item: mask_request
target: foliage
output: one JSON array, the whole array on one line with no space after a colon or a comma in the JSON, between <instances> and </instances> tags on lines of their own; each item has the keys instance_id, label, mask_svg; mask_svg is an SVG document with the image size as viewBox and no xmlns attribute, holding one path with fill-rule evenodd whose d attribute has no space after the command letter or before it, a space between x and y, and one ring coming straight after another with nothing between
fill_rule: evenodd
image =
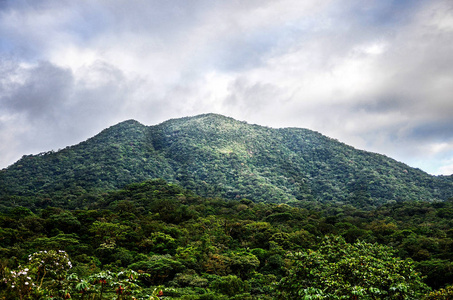
<instances>
[{"instance_id":1,"label":"foliage","mask_svg":"<svg viewBox=\"0 0 453 300\"><path fill-rule=\"evenodd\" d=\"M130 120L107 129L87 141L59 151L25 156L0 174L0 299L258 299L450 299L452 294L453 270L453 197L453 177L432 176L383 156L358 150L309 130L291 128L273 129L249 124L217 115L209 114L195 117L171 120L150 128Z\"/></svg>"},{"instance_id":2,"label":"foliage","mask_svg":"<svg viewBox=\"0 0 453 300\"><path fill-rule=\"evenodd\" d=\"M129 185L122 189L105 192L83 193L83 199L90 199L90 209L69 209L50 207L33 211L16 207L0 215L0 283L0 299L30 299L63 298L68 294L74 299L146 299L158 297L160 290L168 299L267 299L303 297L294 293L300 292L306 299L333 295L363 299L401 296L422 299L426 284L436 291L428 295L449 295L448 285L453 281L453 222L450 214L453 210L453 201L439 202L409 202L389 204L367 211L346 205L320 204L302 207L296 207L284 204L258 203L246 199L230 200L202 197L161 179L157 179Z\"/></svg>"},{"instance_id":3,"label":"foliage","mask_svg":"<svg viewBox=\"0 0 453 300\"><path fill-rule=\"evenodd\" d=\"M453 286L449 286L445 288L444 288L431 292L424 297L423 299L428 300L448 300L453 299Z\"/></svg>"},{"instance_id":4,"label":"foliage","mask_svg":"<svg viewBox=\"0 0 453 300\"><path fill-rule=\"evenodd\" d=\"M7 295L14 298L23 299L36 299L41 297L62 296L68 293L67 288L63 282L68 270L72 268L72 264L66 252L62 250L57 251L52 250L48 251L41 251L28 255L28 261L24 266L20 266L15 270L11 270L10 272L6 269L4 280L7 288Z\"/></svg>"},{"instance_id":5,"label":"foliage","mask_svg":"<svg viewBox=\"0 0 453 300\"><path fill-rule=\"evenodd\" d=\"M139 274L133 271L122 271L115 273L108 271L93 274L83 279L79 278L75 273L67 274L67 271L72 267L67 254L63 251L54 251L52 250L35 253L29 256L29 263L7 273L3 280L7 288L4 295L10 299L64 299L77 298L81 299L98 296L98 299L104 299L104 296L116 295L116 299L133 299L131 295L139 295L142 289L136 284ZM80 298L75 296L80 294Z\"/></svg>"},{"instance_id":6,"label":"foliage","mask_svg":"<svg viewBox=\"0 0 453 300\"><path fill-rule=\"evenodd\" d=\"M421 275L415 272L413 264L410 260L402 260L393 256L393 250L384 246L360 242L353 244L347 244L344 239L327 237L317 251L307 251L291 253L288 258L290 266L288 274L279 284L280 298L286 299L419 299L429 289L422 281Z\"/></svg>"},{"instance_id":7,"label":"foliage","mask_svg":"<svg viewBox=\"0 0 453 300\"><path fill-rule=\"evenodd\" d=\"M357 207L371 209L386 203L410 200L446 200L453 195L453 179L444 176L435 177L381 155L360 151L310 130L293 128L275 129L252 125L215 114L208 114L194 117L171 120L155 126L147 127L133 120L126 121L105 130L85 142L57 151L25 156L16 163L0 172L0 211L4 211L13 206L22 206L33 209L55 206L74 209L88 208L97 197L84 193L125 187L125 185L153 178L161 178L178 184L206 197L220 197L228 199L238 199L247 198L257 202L289 203L300 206L321 202L326 203L351 204ZM190 213L183 209L168 218L190 218ZM171 210L171 202L160 203L163 210ZM269 218L287 218L291 216L278 214Z\"/></svg>"}]
</instances>

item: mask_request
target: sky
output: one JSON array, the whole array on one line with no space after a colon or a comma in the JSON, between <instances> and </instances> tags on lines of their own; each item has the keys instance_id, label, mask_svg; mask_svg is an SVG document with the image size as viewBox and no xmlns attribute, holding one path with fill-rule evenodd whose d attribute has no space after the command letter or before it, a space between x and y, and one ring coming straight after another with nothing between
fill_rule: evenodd
<instances>
[{"instance_id":1,"label":"sky","mask_svg":"<svg viewBox=\"0 0 453 300\"><path fill-rule=\"evenodd\" d=\"M453 0L248 0L244 1L190 0L82 0L78 1L60 0L0 0L0 169L10 165L25 155L61 149L78 143L123 120L134 119L146 125L155 125L169 119L208 113L219 113L249 123L272 127L297 127L311 129L360 149L383 154L435 175L453 175Z\"/></svg>"}]
</instances>

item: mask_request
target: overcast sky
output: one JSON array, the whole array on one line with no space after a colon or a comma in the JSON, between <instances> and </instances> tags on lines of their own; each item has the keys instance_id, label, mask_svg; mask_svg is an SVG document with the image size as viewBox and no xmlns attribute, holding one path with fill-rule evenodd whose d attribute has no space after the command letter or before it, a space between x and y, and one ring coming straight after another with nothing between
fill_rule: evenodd
<instances>
[{"instance_id":1,"label":"overcast sky","mask_svg":"<svg viewBox=\"0 0 453 300\"><path fill-rule=\"evenodd\" d=\"M58 149L81 142L105 128L127 119L135 119L146 125L155 125L168 119L211 112L218 113L251 123L273 127L299 127L312 129L360 149L381 153L433 174L453 174L453 0L270 0L192 1L132 0L76 1L0 0L0 168L7 167L23 155Z\"/></svg>"}]
</instances>

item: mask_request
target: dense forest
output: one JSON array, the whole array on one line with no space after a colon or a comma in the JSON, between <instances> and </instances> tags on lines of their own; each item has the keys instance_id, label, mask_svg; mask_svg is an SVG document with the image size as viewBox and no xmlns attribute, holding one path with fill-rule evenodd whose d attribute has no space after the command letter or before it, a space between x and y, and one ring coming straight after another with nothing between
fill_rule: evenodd
<instances>
[{"instance_id":1,"label":"dense forest","mask_svg":"<svg viewBox=\"0 0 453 300\"><path fill-rule=\"evenodd\" d=\"M250 124L214 114L171 120L155 126L145 126L135 121L126 121L111 127L85 142L58 151L26 156L11 166L0 171L0 212L14 204L33 209L49 206L77 208L71 204L71 197L90 192L121 188L128 184L155 178L161 178L191 190L202 196L229 199L249 199L255 202L276 203L285 203L298 206L302 203L323 203L350 204L356 207L371 209L387 203L407 201L443 201L453 197L453 178L449 176L433 176L382 155L362 151L307 129L291 128L276 129ZM36 203L33 199L36 194L48 200L44 203Z\"/></svg>"},{"instance_id":2,"label":"dense forest","mask_svg":"<svg viewBox=\"0 0 453 300\"><path fill-rule=\"evenodd\" d=\"M171 120L155 126L145 126L133 120L122 122L77 145L36 155L27 155L11 166L0 171L0 299L186 299L238 299L453 299L453 176L433 176L384 156L359 150L310 130L293 128L275 129L249 124L214 114L193 117Z\"/></svg>"},{"instance_id":3,"label":"dense forest","mask_svg":"<svg viewBox=\"0 0 453 300\"><path fill-rule=\"evenodd\" d=\"M453 291L449 286L453 279L453 234L452 225L453 201L435 202L408 202L387 204L373 210L363 210L347 206L320 204L296 207L285 204L257 203L247 199L231 200L201 197L176 185L157 179L129 185L122 189L107 192L85 193L71 199L79 209L49 207L33 211L19 206L11 208L0 215L0 276L4 279L0 283L0 299L352 299L451 299Z\"/></svg>"}]
</instances>

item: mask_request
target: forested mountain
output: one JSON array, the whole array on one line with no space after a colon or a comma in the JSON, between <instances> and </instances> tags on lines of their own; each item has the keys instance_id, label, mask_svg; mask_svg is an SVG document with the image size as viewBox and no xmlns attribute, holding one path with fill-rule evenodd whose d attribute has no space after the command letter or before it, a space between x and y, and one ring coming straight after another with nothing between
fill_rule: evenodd
<instances>
[{"instance_id":1,"label":"forested mountain","mask_svg":"<svg viewBox=\"0 0 453 300\"><path fill-rule=\"evenodd\" d=\"M433 176L382 155L359 150L338 141L306 129L292 128L277 129L249 124L216 114L206 114L197 116L170 120L156 126L146 126L132 120L126 121L111 127L84 142L58 151L25 156L13 165L0 171L0 189L1 205L5 208L15 204L33 208L51 205L66 206L77 208L72 200L88 191L98 191L120 188L128 184L152 178L161 178L180 185L206 197L220 197L228 199L239 199L246 198L256 202L286 203L296 205L305 205L312 203L352 204L356 207L372 208L383 204L408 200L423 201L445 200L453 196L453 179L445 176ZM42 200L38 203L30 203L38 195Z\"/></svg>"},{"instance_id":2,"label":"forested mountain","mask_svg":"<svg viewBox=\"0 0 453 300\"><path fill-rule=\"evenodd\" d=\"M451 176L432 176L382 155L361 151L310 130L293 128L275 129L250 124L214 114L171 120L155 126L146 126L132 120L110 127L87 141L58 151L25 156L13 165L0 171L0 299L177 299L181 300L362 299L451 299L453 274L453 181Z\"/></svg>"}]
</instances>

